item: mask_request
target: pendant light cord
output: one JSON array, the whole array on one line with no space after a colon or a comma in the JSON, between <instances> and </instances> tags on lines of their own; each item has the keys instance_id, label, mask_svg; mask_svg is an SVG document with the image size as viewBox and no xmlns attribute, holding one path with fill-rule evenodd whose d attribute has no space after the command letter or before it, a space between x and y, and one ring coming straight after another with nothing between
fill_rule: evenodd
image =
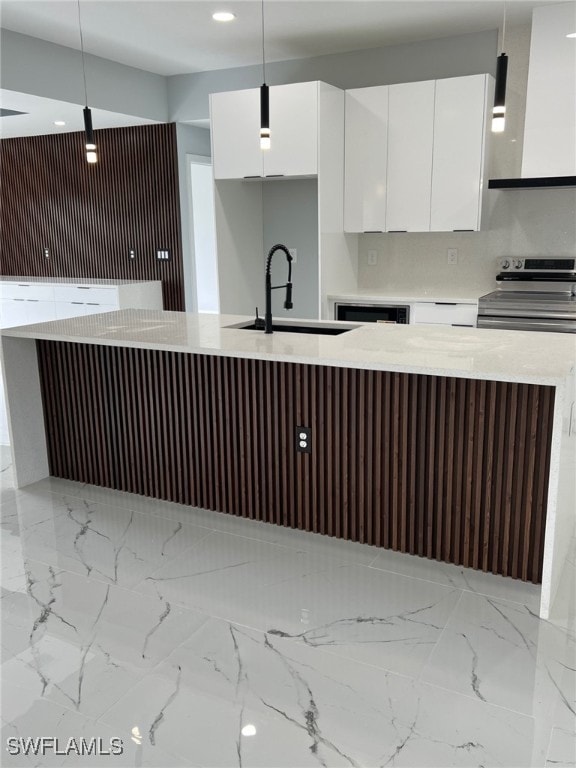
<instances>
[{"instance_id":1,"label":"pendant light cord","mask_svg":"<svg viewBox=\"0 0 576 768\"><path fill-rule=\"evenodd\" d=\"M82 28L81 21L81 17L80 0L77 0L78 14L79 29L79 33L81 49L82 65L85 99L85 103L86 107L88 103L87 94L87 87L86 78L85 61L84 48Z\"/></svg>"},{"instance_id":2,"label":"pendant light cord","mask_svg":"<svg viewBox=\"0 0 576 768\"><path fill-rule=\"evenodd\" d=\"M261 12L262 34L262 59L263 79L263 83L267 82L266 81L265 70L265 52L264 43L265 39L264 32L264 0L262 0L261 5Z\"/></svg>"},{"instance_id":3,"label":"pendant light cord","mask_svg":"<svg viewBox=\"0 0 576 768\"><path fill-rule=\"evenodd\" d=\"M504 53L505 50L505 46L504 45L505 41L506 25L506 0L504 0L503 7L503 19L502 34L501 49Z\"/></svg>"}]
</instances>

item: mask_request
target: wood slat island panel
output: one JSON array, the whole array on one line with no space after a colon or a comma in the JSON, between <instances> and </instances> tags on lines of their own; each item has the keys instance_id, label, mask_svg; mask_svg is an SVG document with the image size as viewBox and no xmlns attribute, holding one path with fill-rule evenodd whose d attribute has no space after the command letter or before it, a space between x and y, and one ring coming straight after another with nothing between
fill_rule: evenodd
<instances>
[{"instance_id":1,"label":"wood slat island panel","mask_svg":"<svg viewBox=\"0 0 576 768\"><path fill-rule=\"evenodd\" d=\"M37 341L51 475L389 548L534 582L541 582L554 396L554 388L548 386L323 366L52 341ZM296 452L296 425L312 428L311 453Z\"/></svg>"}]
</instances>

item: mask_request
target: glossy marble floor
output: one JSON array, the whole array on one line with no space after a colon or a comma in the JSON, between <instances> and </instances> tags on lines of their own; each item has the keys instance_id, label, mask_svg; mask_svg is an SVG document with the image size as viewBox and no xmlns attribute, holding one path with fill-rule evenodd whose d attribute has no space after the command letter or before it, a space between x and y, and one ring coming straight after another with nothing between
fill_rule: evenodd
<instances>
[{"instance_id":1,"label":"glossy marble floor","mask_svg":"<svg viewBox=\"0 0 576 768\"><path fill-rule=\"evenodd\" d=\"M9 457L2 453L2 766L184 766L262 768L424 766L574 766L576 762L576 637L574 619L576 572L575 547L565 572L554 621L540 621L536 614L539 590L535 586L381 550L64 481L47 480L18 492L12 487ZM122 756L8 755L6 738L55 736L65 745L70 738L123 739Z\"/></svg>"}]
</instances>

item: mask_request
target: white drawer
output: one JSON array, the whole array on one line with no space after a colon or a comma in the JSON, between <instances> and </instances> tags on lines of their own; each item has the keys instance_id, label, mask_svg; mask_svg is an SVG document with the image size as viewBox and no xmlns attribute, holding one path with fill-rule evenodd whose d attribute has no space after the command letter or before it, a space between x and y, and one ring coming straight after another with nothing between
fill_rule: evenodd
<instances>
[{"instance_id":1,"label":"white drawer","mask_svg":"<svg viewBox=\"0 0 576 768\"><path fill-rule=\"evenodd\" d=\"M433 324L456 325L475 326L477 318L477 308L476 304L421 302L414 304L412 322L416 324Z\"/></svg>"},{"instance_id":2,"label":"white drawer","mask_svg":"<svg viewBox=\"0 0 576 768\"><path fill-rule=\"evenodd\" d=\"M118 301L117 287L110 287L92 286L79 284L77 285L59 285L54 287L54 297L57 302L71 302L94 303L112 305L117 305Z\"/></svg>"},{"instance_id":3,"label":"white drawer","mask_svg":"<svg viewBox=\"0 0 576 768\"><path fill-rule=\"evenodd\" d=\"M2 282L0 285L0 292L2 297L16 299L20 298L27 299L32 299L40 301L54 301L54 289L52 285L46 284L30 283Z\"/></svg>"},{"instance_id":4,"label":"white drawer","mask_svg":"<svg viewBox=\"0 0 576 768\"><path fill-rule=\"evenodd\" d=\"M57 319L65 319L86 314L85 311L85 303L77 301L79 302L55 302L55 313Z\"/></svg>"},{"instance_id":5,"label":"white drawer","mask_svg":"<svg viewBox=\"0 0 576 768\"><path fill-rule=\"evenodd\" d=\"M85 303L84 306L84 314L94 314L98 313L116 311L117 309L117 305L111 305L92 303Z\"/></svg>"}]
</instances>

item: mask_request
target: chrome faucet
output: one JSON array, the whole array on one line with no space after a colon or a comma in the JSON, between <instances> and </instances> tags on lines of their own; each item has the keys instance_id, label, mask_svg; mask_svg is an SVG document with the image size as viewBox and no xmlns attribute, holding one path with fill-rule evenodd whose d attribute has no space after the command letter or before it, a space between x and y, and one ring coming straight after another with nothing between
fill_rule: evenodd
<instances>
[{"instance_id":1,"label":"chrome faucet","mask_svg":"<svg viewBox=\"0 0 576 768\"><path fill-rule=\"evenodd\" d=\"M292 261L292 257L287 247L281 244L277 244L272 247L267 256L265 281L266 297L265 318L264 327L265 333L269 334L273 332L272 323L271 292L275 289L286 288L286 292L284 304L284 308L289 310L293 308L292 297L292 284L291 279ZM285 255L288 262L288 279L285 285L271 286L271 262L273 254L280 249Z\"/></svg>"}]
</instances>

